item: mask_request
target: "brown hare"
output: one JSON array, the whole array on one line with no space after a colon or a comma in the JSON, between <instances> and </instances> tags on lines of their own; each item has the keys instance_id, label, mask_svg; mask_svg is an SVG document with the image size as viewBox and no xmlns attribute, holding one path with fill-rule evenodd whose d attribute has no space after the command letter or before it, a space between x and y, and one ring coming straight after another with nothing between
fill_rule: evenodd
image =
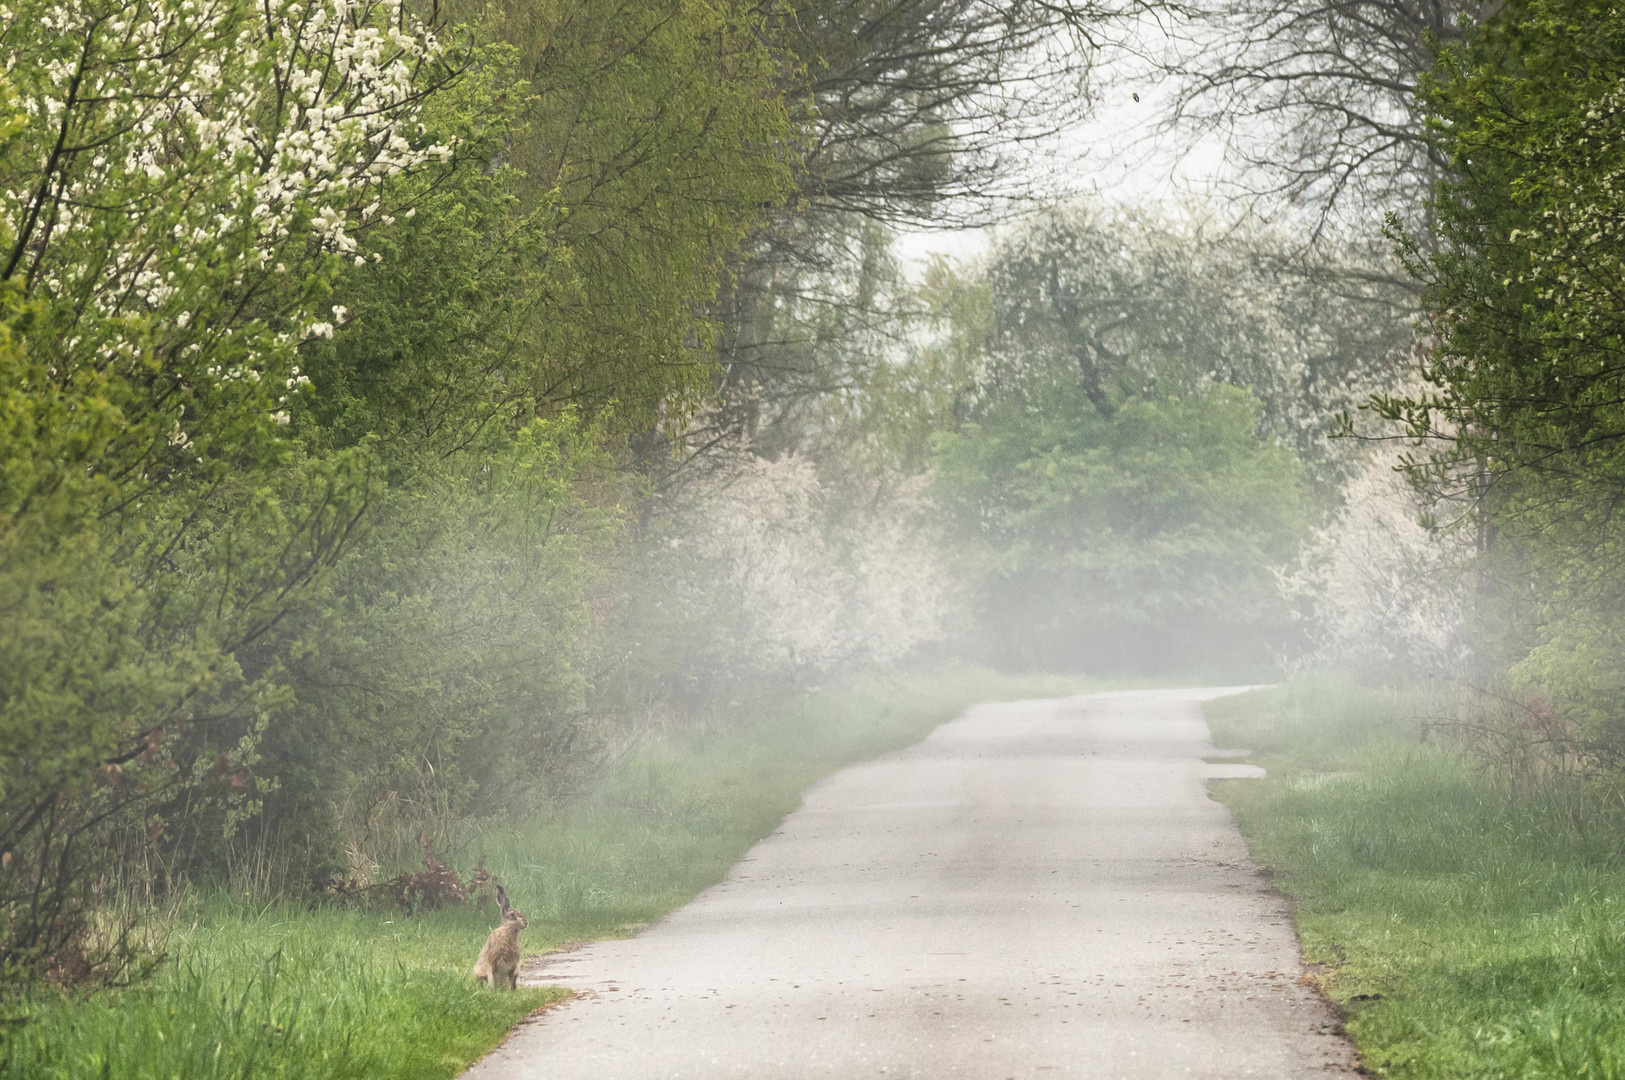
<instances>
[{"instance_id":1,"label":"brown hare","mask_svg":"<svg viewBox=\"0 0 1625 1080\"><path fill-rule=\"evenodd\" d=\"M499 885L495 890L501 913L501 924L490 933L471 972L475 979L497 989L515 990L520 957L518 935L528 924L524 914L510 907L505 890Z\"/></svg>"}]
</instances>

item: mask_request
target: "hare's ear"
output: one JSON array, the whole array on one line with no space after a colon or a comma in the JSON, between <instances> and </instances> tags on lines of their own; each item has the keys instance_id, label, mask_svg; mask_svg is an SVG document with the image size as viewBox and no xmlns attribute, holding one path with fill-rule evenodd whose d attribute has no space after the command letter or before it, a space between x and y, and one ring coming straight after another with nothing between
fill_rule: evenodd
<instances>
[{"instance_id":1,"label":"hare's ear","mask_svg":"<svg viewBox=\"0 0 1625 1080\"><path fill-rule=\"evenodd\" d=\"M496 885L496 896L501 913L505 915L511 910L507 895L501 885Z\"/></svg>"}]
</instances>

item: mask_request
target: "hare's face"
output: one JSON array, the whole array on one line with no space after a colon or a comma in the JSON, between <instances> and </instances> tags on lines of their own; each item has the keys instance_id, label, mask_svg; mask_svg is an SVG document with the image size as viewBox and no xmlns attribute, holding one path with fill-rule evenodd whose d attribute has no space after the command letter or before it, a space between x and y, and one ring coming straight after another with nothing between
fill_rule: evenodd
<instances>
[{"instance_id":1,"label":"hare's face","mask_svg":"<svg viewBox=\"0 0 1625 1080\"><path fill-rule=\"evenodd\" d=\"M525 916L520 911L509 909L503 916L503 921L504 925L510 925L521 930L527 928L528 924Z\"/></svg>"}]
</instances>

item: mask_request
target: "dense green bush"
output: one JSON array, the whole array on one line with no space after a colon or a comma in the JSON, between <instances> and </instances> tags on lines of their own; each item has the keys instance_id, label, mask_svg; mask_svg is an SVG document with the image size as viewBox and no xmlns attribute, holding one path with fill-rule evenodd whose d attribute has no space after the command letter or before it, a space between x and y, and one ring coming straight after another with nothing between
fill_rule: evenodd
<instances>
[{"instance_id":1,"label":"dense green bush","mask_svg":"<svg viewBox=\"0 0 1625 1080\"><path fill-rule=\"evenodd\" d=\"M120 932L89 917L123 886L254 873L292 888L337 868L363 873L401 837L544 793L579 756L586 695L630 480L614 470L631 437L684 417L708 380L707 309L744 234L788 191L792 150L780 68L756 14L701 0L648 16L647 32L628 42L618 6L549 14L559 34L597 42L596 52L490 42L501 27L428 26L399 4L109 4L86 0L59 9L28 2L8 15L0 184L6 189L0 377L0 648L0 966L76 977L118 961ZM569 130L567 158L548 165L546 137ZM620 158L627 139L641 146L643 169ZM591 159L604 186L574 171Z\"/></svg>"},{"instance_id":2,"label":"dense green bush","mask_svg":"<svg viewBox=\"0 0 1625 1080\"><path fill-rule=\"evenodd\" d=\"M1512 669L1513 681L1527 697L1549 696L1582 727L1588 750L1611 762L1625 761L1625 581L1618 572L1622 554L1615 510L1625 489L1625 408L1622 404L1620 350L1625 340L1625 227L1618 184L1625 157L1625 93L1618 76L1625 59L1625 21L1614 6L1589 0L1521 0L1507 5L1442 56L1423 94L1437 145L1454 170L1439 192L1437 233L1411 244L1414 269L1428 288L1425 301L1434 338L1424 394L1378 401L1379 411L1404 423L1427 449L1416 454L1412 475L1434 499L1465 501L1477 548L1476 629L1486 679Z\"/></svg>"},{"instance_id":3,"label":"dense green bush","mask_svg":"<svg viewBox=\"0 0 1625 1080\"><path fill-rule=\"evenodd\" d=\"M1304 522L1299 463L1290 450L1258 436L1258 402L1243 390L1219 385L1181 398L1127 398L1108 414L1096 409L1075 385L1061 383L1037 393L1037 408L1028 401L991 404L980 422L939 438L936 493L971 561L981 623L1004 660L1065 670L1086 666L1166 671L1201 662L1266 664L1292 631L1270 569L1291 557Z\"/></svg>"}]
</instances>

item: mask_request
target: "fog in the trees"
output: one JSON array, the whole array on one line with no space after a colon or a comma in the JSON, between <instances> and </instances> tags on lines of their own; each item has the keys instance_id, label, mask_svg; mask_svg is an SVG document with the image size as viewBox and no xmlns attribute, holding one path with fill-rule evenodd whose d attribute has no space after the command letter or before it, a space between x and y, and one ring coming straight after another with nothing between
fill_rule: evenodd
<instances>
[{"instance_id":1,"label":"fog in the trees","mask_svg":"<svg viewBox=\"0 0 1625 1080\"><path fill-rule=\"evenodd\" d=\"M340 0L335 5L18 0L0 31L0 657L0 970L37 978L60 953L115 974L133 954L86 945L112 891L149 899L231 880L250 861L290 897L361 879L511 816L553 806L651 732L725 727L749 709L860 675L956 664L1098 676L1263 681L1316 666L1379 681L1450 680L1563 718L1563 754L1606 772L1625 754L1616 663L1625 640L1614 510L1621 496L1617 39L1543 6L1227 0L1189 4L936 0L429 5Z\"/></svg>"}]
</instances>

